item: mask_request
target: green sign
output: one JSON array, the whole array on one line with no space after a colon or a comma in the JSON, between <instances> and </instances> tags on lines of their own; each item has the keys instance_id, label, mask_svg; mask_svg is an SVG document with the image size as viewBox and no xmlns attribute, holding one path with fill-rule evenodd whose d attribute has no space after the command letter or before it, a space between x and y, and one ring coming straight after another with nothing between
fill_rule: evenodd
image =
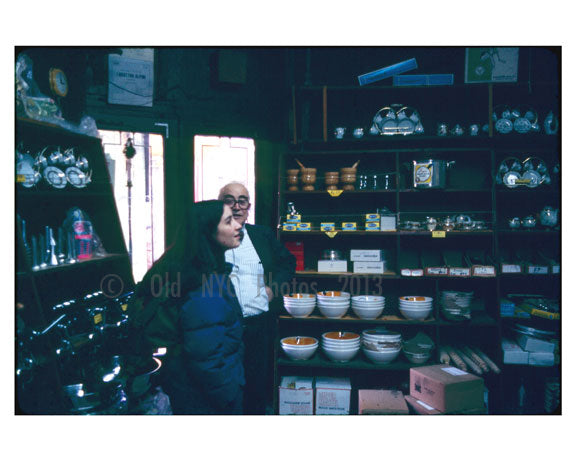
<instances>
[{"instance_id":1,"label":"green sign","mask_svg":"<svg viewBox=\"0 0 576 461\"><path fill-rule=\"evenodd\" d=\"M465 83L486 83L509 82L516 82L518 74L518 63L519 47L475 47L466 49L465 78Z\"/></svg>"}]
</instances>

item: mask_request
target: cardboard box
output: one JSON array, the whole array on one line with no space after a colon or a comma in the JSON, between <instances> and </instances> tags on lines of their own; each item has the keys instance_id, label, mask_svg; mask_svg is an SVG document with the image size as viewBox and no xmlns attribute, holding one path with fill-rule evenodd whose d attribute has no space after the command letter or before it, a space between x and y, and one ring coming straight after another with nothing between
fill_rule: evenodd
<instances>
[{"instance_id":1,"label":"cardboard box","mask_svg":"<svg viewBox=\"0 0 576 461\"><path fill-rule=\"evenodd\" d=\"M410 368L410 395L419 400L442 412L451 412L484 407L484 382L482 378L453 367L442 364L414 368Z\"/></svg>"},{"instance_id":2,"label":"cardboard box","mask_svg":"<svg viewBox=\"0 0 576 461\"><path fill-rule=\"evenodd\" d=\"M522 334L517 334L516 339L517 343L520 347L526 351L531 352L536 352L553 353L555 349L555 344L552 342L535 338L533 337Z\"/></svg>"},{"instance_id":3,"label":"cardboard box","mask_svg":"<svg viewBox=\"0 0 576 461\"><path fill-rule=\"evenodd\" d=\"M501 346L503 351L503 363L512 364L528 364L529 352L525 351L514 341L510 339L506 338L502 338Z\"/></svg>"},{"instance_id":4,"label":"cardboard box","mask_svg":"<svg viewBox=\"0 0 576 461\"><path fill-rule=\"evenodd\" d=\"M321 222L320 228L321 226L321 231L334 231L336 230L336 226L334 222Z\"/></svg>"},{"instance_id":5,"label":"cardboard box","mask_svg":"<svg viewBox=\"0 0 576 461\"><path fill-rule=\"evenodd\" d=\"M341 225L341 229L344 231L356 231L357 229L357 223L355 222L342 222Z\"/></svg>"},{"instance_id":6,"label":"cardboard box","mask_svg":"<svg viewBox=\"0 0 576 461\"><path fill-rule=\"evenodd\" d=\"M296 224L298 232L299 231L310 231L311 229L311 223L298 223Z\"/></svg>"},{"instance_id":7,"label":"cardboard box","mask_svg":"<svg viewBox=\"0 0 576 461\"><path fill-rule=\"evenodd\" d=\"M380 223L381 232L382 231L396 231L396 216L392 215L384 215L386 216L381 216Z\"/></svg>"},{"instance_id":8,"label":"cardboard box","mask_svg":"<svg viewBox=\"0 0 576 461\"><path fill-rule=\"evenodd\" d=\"M287 223L289 224L284 223L282 229L284 231L297 231L297 224L295 223Z\"/></svg>"},{"instance_id":9,"label":"cardboard box","mask_svg":"<svg viewBox=\"0 0 576 461\"><path fill-rule=\"evenodd\" d=\"M422 415L442 415L448 413L443 413L422 401L415 398L409 395L405 395L405 399L411 409L416 413ZM483 414L487 414L487 410L485 406L478 408L474 409L462 410L458 412L454 412L449 414L463 414L470 415Z\"/></svg>"},{"instance_id":10,"label":"cardboard box","mask_svg":"<svg viewBox=\"0 0 576 461\"><path fill-rule=\"evenodd\" d=\"M355 261L357 262L353 262L353 273L372 274L383 274L385 270L385 262L359 262Z\"/></svg>"},{"instance_id":11,"label":"cardboard box","mask_svg":"<svg viewBox=\"0 0 576 461\"><path fill-rule=\"evenodd\" d=\"M380 223L380 214L366 214L365 217L365 221L368 222L375 222Z\"/></svg>"},{"instance_id":12,"label":"cardboard box","mask_svg":"<svg viewBox=\"0 0 576 461\"><path fill-rule=\"evenodd\" d=\"M315 383L315 414L320 415L348 415L350 410L350 406L351 386L349 378L323 377L317 377Z\"/></svg>"},{"instance_id":13,"label":"cardboard box","mask_svg":"<svg viewBox=\"0 0 576 461\"><path fill-rule=\"evenodd\" d=\"M313 378L307 377L286 376L281 379L279 390L279 415L312 415L314 407L313 404Z\"/></svg>"},{"instance_id":14,"label":"cardboard box","mask_svg":"<svg viewBox=\"0 0 576 461\"><path fill-rule=\"evenodd\" d=\"M363 415L387 415L396 414L405 415L409 414L409 410L403 395L402 392L393 390L382 390L362 389L358 391L358 414Z\"/></svg>"},{"instance_id":15,"label":"cardboard box","mask_svg":"<svg viewBox=\"0 0 576 461\"><path fill-rule=\"evenodd\" d=\"M348 272L348 262L344 260L345 261L339 260L340 261L330 260L318 260L318 272Z\"/></svg>"},{"instance_id":16,"label":"cardboard box","mask_svg":"<svg viewBox=\"0 0 576 461\"><path fill-rule=\"evenodd\" d=\"M366 222L365 225L365 231L380 231L380 223L378 222Z\"/></svg>"},{"instance_id":17,"label":"cardboard box","mask_svg":"<svg viewBox=\"0 0 576 461\"><path fill-rule=\"evenodd\" d=\"M377 249L373 250L355 249L350 249L350 261L359 261L378 262L382 261L382 251Z\"/></svg>"},{"instance_id":18,"label":"cardboard box","mask_svg":"<svg viewBox=\"0 0 576 461\"><path fill-rule=\"evenodd\" d=\"M553 366L555 361L554 352L529 352L528 364L536 366Z\"/></svg>"}]
</instances>

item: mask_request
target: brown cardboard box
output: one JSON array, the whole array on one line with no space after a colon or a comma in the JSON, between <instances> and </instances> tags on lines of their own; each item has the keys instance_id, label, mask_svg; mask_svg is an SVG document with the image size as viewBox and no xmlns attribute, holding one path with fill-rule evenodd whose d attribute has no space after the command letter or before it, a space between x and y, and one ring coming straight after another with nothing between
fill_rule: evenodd
<instances>
[{"instance_id":1,"label":"brown cardboard box","mask_svg":"<svg viewBox=\"0 0 576 461\"><path fill-rule=\"evenodd\" d=\"M427 404L443 413L450 413L468 409L480 408L484 406L484 382L482 378L453 367L443 364L430 366L410 368L410 395L415 398Z\"/></svg>"},{"instance_id":2,"label":"brown cardboard box","mask_svg":"<svg viewBox=\"0 0 576 461\"><path fill-rule=\"evenodd\" d=\"M402 392L393 390L382 390L362 389L358 391L358 414L363 415L389 415L396 414L405 415L409 414L408 406L405 401Z\"/></svg>"},{"instance_id":3,"label":"brown cardboard box","mask_svg":"<svg viewBox=\"0 0 576 461\"><path fill-rule=\"evenodd\" d=\"M422 415L444 415L448 413L442 413L436 409L425 403L411 396L407 395L406 394L405 399L412 410L416 413ZM485 406L480 408L464 410L457 412L450 413L451 414L468 415L472 415L487 414Z\"/></svg>"}]
</instances>

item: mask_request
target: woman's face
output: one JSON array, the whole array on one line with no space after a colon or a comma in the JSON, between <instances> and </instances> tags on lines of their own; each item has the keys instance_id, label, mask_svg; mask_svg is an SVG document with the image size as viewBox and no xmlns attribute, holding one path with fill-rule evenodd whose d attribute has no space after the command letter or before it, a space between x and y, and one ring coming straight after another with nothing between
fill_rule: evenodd
<instances>
[{"instance_id":1,"label":"woman's face","mask_svg":"<svg viewBox=\"0 0 576 461\"><path fill-rule=\"evenodd\" d=\"M235 248L239 246L242 239L242 226L234 219L232 209L228 206L225 205L221 219L217 228L216 237L216 241L223 247L227 249L231 248Z\"/></svg>"}]
</instances>

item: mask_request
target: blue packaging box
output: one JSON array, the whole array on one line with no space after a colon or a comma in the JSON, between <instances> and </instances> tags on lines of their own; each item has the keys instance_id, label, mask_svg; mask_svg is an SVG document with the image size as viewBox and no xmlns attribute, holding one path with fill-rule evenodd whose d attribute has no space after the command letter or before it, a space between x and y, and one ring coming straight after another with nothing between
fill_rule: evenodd
<instances>
[{"instance_id":1,"label":"blue packaging box","mask_svg":"<svg viewBox=\"0 0 576 461\"><path fill-rule=\"evenodd\" d=\"M415 58L411 58L411 59L398 63L358 76L358 79L360 86L372 83L394 75L412 70L418 68L417 63Z\"/></svg>"}]
</instances>

